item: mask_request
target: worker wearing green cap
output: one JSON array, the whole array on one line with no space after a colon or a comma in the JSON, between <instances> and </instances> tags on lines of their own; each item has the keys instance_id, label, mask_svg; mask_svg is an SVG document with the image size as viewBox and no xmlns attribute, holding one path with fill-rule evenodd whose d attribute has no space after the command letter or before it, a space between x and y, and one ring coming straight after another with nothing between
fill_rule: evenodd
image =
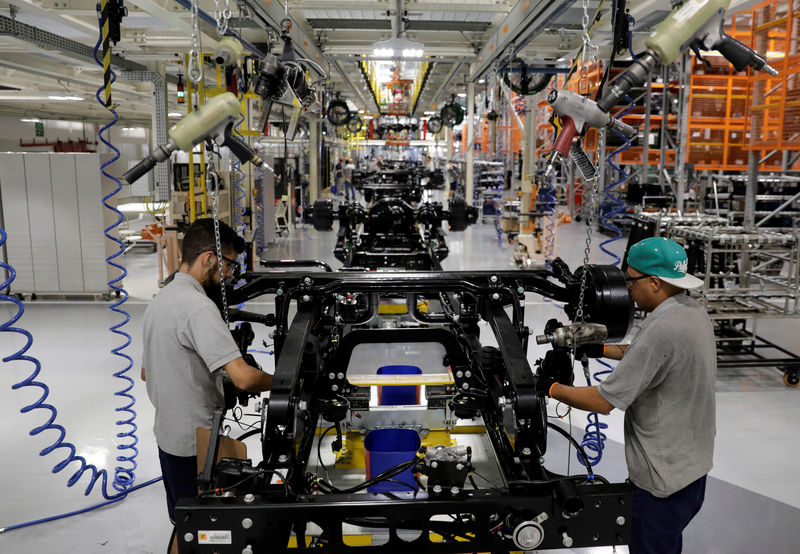
<instances>
[{"instance_id":1,"label":"worker wearing green cap","mask_svg":"<svg viewBox=\"0 0 800 554\"><path fill-rule=\"evenodd\" d=\"M552 398L579 409L607 413L616 408L625 411L624 429L625 451L630 480L634 487L631 553L677 553L682 551L682 532L701 507L704 499L706 476L712 467L715 431L715 401L716 351L713 326L704 308L686 294L686 290L702 286L701 280L687 273L687 257L684 248L668 238L646 238L629 248L625 278L630 294L638 307L649 313L630 345L596 345L595 357L603 356L621 360L612 373L596 387L574 387L554 382L547 392ZM591 356L593 347L584 349Z\"/></svg>"}]
</instances>

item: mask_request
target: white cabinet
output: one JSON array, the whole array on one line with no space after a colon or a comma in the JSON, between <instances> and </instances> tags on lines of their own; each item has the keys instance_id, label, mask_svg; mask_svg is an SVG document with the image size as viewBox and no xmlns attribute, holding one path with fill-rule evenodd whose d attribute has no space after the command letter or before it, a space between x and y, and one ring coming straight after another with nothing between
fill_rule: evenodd
<instances>
[{"instance_id":1,"label":"white cabinet","mask_svg":"<svg viewBox=\"0 0 800 554\"><path fill-rule=\"evenodd\" d=\"M110 271L105 261L107 254L116 250L116 244L104 238L104 217L113 222L117 216L102 206L103 191L113 190L114 182L101 183L99 154L69 153L0 153L0 199L2 203L2 226L8 235L3 254L4 258L16 271L16 278L11 287L11 293L59 293L63 294L104 293L109 291L107 284L110 275L118 275L117 270Z\"/></svg>"}]
</instances>

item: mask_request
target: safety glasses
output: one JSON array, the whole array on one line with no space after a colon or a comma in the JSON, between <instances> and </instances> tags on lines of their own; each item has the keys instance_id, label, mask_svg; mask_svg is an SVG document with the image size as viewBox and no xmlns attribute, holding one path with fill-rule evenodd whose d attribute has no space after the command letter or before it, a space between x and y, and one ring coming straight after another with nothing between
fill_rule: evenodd
<instances>
[{"instance_id":1,"label":"safety glasses","mask_svg":"<svg viewBox=\"0 0 800 554\"><path fill-rule=\"evenodd\" d=\"M238 278L241 273L241 264L237 261L229 258L212 250L206 250L212 253L219 256L222 260L228 267L232 269L233 277ZM203 251L198 254L198 255L202 254L207 251Z\"/></svg>"},{"instance_id":2,"label":"safety glasses","mask_svg":"<svg viewBox=\"0 0 800 554\"><path fill-rule=\"evenodd\" d=\"M626 286L632 286L632 283L638 280L644 279L650 277L650 275L646 275L646 274L635 277L632 277L626 273L623 273L624 280L626 284Z\"/></svg>"}]
</instances>

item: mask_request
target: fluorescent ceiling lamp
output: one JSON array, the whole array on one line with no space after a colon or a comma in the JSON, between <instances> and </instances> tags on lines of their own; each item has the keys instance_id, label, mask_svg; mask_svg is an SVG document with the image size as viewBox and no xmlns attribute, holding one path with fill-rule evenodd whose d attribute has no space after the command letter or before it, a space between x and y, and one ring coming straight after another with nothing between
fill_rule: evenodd
<instances>
[{"instance_id":1,"label":"fluorescent ceiling lamp","mask_svg":"<svg viewBox=\"0 0 800 554\"><path fill-rule=\"evenodd\" d=\"M50 98L47 96L17 95L5 94L7 95L0 95L0 101L41 101L43 102L48 100Z\"/></svg>"},{"instance_id":2,"label":"fluorescent ceiling lamp","mask_svg":"<svg viewBox=\"0 0 800 554\"><path fill-rule=\"evenodd\" d=\"M461 98L463 98L467 96L467 94L465 93L458 93L457 96Z\"/></svg>"},{"instance_id":3,"label":"fluorescent ceiling lamp","mask_svg":"<svg viewBox=\"0 0 800 554\"><path fill-rule=\"evenodd\" d=\"M24 118L19 120L22 122L33 122L35 123L42 122L42 120L34 118Z\"/></svg>"},{"instance_id":4,"label":"fluorescent ceiling lamp","mask_svg":"<svg viewBox=\"0 0 800 554\"><path fill-rule=\"evenodd\" d=\"M168 112L168 117L181 117L184 115L178 112L170 112L169 114Z\"/></svg>"},{"instance_id":5,"label":"fluorescent ceiling lamp","mask_svg":"<svg viewBox=\"0 0 800 554\"><path fill-rule=\"evenodd\" d=\"M373 44L373 57L381 59L408 58L419 58L423 56L424 52L424 45L401 37L397 37L392 39L377 42Z\"/></svg>"},{"instance_id":6,"label":"fluorescent ceiling lamp","mask_svg":"<svg viewBox=\"0 0 800 554\"><path fill-rule=\"evenodd\" d=\"M49 100L58 101L82 101L85 99L84 98L77 96L67 96L55 95L51 95L47 97Z\"/></svg>"}]
</instances>

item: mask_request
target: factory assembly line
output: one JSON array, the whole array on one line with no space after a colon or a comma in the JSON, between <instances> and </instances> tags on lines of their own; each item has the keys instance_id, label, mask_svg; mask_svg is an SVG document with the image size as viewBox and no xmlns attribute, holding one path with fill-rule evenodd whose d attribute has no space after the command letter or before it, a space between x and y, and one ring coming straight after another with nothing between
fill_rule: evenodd
<instances>
[{"instance_id":1,"label":"factory assembly line","mask_svg":"<svg viewBox=\"0 0 800 554\"><path fill-rule=\"evenodd\" d=\"M618 268L593 265L573 275L562 261L555 259L553 271L360 273L351 271L316 273L277 272L243 274L244 285L229 291L229 302L236 303L268 296L275 298L275 314L247 315L275 327L276 368L270 398L260 403L262 462L223 459L200 476L206 492L198 499L182 499L176 507L177 536L183 552L290 551L290 536L327 551L401 552L410 549L432 552L499 551L626 544L630 530L631 490L625 483L610 483L594 473L584 455L586 474L556 475L541 464L549 439L568 440L561 429L547 422L544 393L537 389L538 373L572 372L572 349L584 343L623 338L632 319L633 307ZM354 350L361 345L435 343L445 352L438 371L446 373L445 386L428 386L426 406L370 407L368 391L351 383L348 371ZM362 484L345 487L311 471L322 424L334 426L339 449L344 435L350 450L354 439L392 423L392 428L428 432L443 431L447 443L421 448ZM582 297L585 321L565 327L552 321L537 340L554 344L534 372L525 357L531 330L524 325L524 293L534 293L564 303L566 312L575 316ZM461 419L481 427L501 480L496 487L477 487L472 472L487 472L487 468L472 466L469 448L450 442L449 432L457 433ZM370 297L407 295L411 307L425 300L441 301L447 307L439 312L410 310L417 325L388 328L374 323L380 317ZM370 529L370 533L389 534L386 544L352 547L343 535L342 524ZM418 477L391 492L354 494L409 470ZM487 321L499 348L483 347L479 337L479 321ZM211 535L230 538L225 547L199 540ZM205 460L215 459L216 446L212 440ZM291 305L297 306L293 319L288 316Z\"/></svg>"},{"instance_id":2,"label":"factory assembly line","mask_svg":"<svg viewBox=\"0 0 800 554\"><path fill-rule=\"evenodd\" d=\"M0 328L27 344L2 360L34 368L11 388L35 387L41 396L19 411L48 414L29 435L55 429L58 435L39 455L62 452L51 472L70 468L69 487L90 476L84 495L101 492L104 501L86 509L0 528L0 534L117 503L132 492L163 480L172 531L168 551L180 554L277 554L308 550L337 554L511 553L583 548L637 553L663 531L644 528L660 517L679 553L684 530L702 507L715 453L717 370L775 367L789 388L800 384L800 356L764 337L756 322L800 316L800 204L797 133L770 119L774 97L788 122L797 119L796 82L784 74L800 59L797 37L785 40L797 53L776 53L780 38L752 12L752 37L736 16L743 3L730 0L637 1L571 0L473 0L458 19L456 3L402 0L351 2L240 0L234 20L228 0L215 0L213 17L197 0L132 1L131 14L191 33L171 60L138 64L134 55L166 57L173 37L149 37L137 30L121 0L103 0L97 9L100 36L94 49L28 24L54 10L9 3L9 17L0 16L7 42L33 43L52 59L93 59L102 70L103 86L94 95L113 122L98 130L90 176L84 160L0 155L0 265L8 274L0 297L19 309ZM44 275L55 276L57 294L68 301L70 270L40 265L78 255L80 278L89 281L92 244L105 250L106 281L93 288L81 281L79 294L114 297L113 354L125 360L120 383L114 476L71 443L39 374L42 365L27 352L34 339L20 324L26 297L36 301ZM144 293L141 369L123 350L135 341L120 329L127 323L124 254L151 238L158 253L159 294ZM154 103L150 133L121 150L111 143L109 128L120 119L109 89L118 77L132 99ZM141 378L152 402L159 477L136 485L138 444L134 391ZM93 198L80 187L89 180L119 221L111 226L97 213L95 243L84 237L43 256L39 223L62 239L78 215L88 220ZM696 423L684 466L663 444L676 404ZM121 191L140 198L155 223L134 232L114 197ZM687 154L691 147L718 148L749 155L713 169ZM744 124L723 125L703 115L692 97L741 111ZM595 469L606 445L619 440L625 459L608 479ZM690 486L700 491L684 514L657 515ZM646 335L656 324L684 340L692 328L700 346ZM714 81L705 94L690 88L697 61ZM556 243L558 226L579 222L583 236ZM781 169L759 184L760 168L782 150ZM586 412L585 436L573 435L572 409ZM698 381L678 392L672 380L685 368ZM792 0L783 18L796 34L800 21ZM616 408L624 414L612 430L598 418ZM131 61L110 51L125 36ZM764 129L779 145L751 146ZM180 406L164 424L164 397ZM566 469L554 460L553 444L567 452ZM171 308L177 330L157 326ZM68 89L83 67L56 81ZM203 49L200 38L215 31L215 42ZM782 15L761 1L758 14ZM595 230L612 236L598 245ZM245 432L231 437L232 420ZM590 372L590 357L604 367Z\"/></svg>"}]
</instances>

